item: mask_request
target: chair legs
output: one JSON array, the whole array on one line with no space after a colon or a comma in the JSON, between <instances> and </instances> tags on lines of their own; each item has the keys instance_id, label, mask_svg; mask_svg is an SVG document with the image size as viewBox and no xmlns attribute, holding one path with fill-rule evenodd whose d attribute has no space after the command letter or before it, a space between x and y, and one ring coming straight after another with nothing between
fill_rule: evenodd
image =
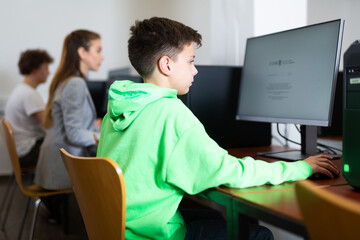
<instances>
[{"instance_id":1,"label":"chair legs","mask_svg":"<svg viewBox=\"0 0 360 240\"><path fill-rule=\"evenodd\" d=\"M41 198L36 198L35 201L34 206L34 210L32 223L31 230L29 237L29 240L32 240L34 235L36 226L39 207L42 202ZM67 214L68 206L67 199L67 195L63 195L65 196L61 196L63 200L63 204L64 217L63 221L64 227L64 233L67 234L68 234L68 229L67 218L68 218ZM23 229L24 222L26 217L26 212L23 216L23 221L21 226L20 233L22 233ZM30 198L28 198L27 206L26 207L26 211L27 211ZM21 236L21 234L19 239L20 240Z\"/></svg>"},{"instance_id":2,"label":"chair legs","mask_svg":"<svg viewBox=\"0 0 360 240\"><path fill-rule=\"evenodd\" d=\"M30 240L32 240L34 235L37 219L39 208L39 207L41 203L41 199L36 197L34 205L34 210L32 223L31 230L29 237ZM22 221L20 226L18 240L22 239L21 238L24 226L30 201L30 199L32 198L28 197L25 208L23 214Z\"/></svg>"},{"instance_id":3,"label":"chair legs","mask_svg":"<svg viewBox=\"0 0 360 240\"><path fill-rule=\"evenodd\" d=\"M29 239L32 240L33 238L36 225L37 218L39 207L41 203L41 199L39 198L38 197L35 201L34 206L34 211L33 220L32 224L31 231Z\"/></svg>"},{"instance_id":4,"label":"chair legs","mask_svg":"<svg viewBox=\"0 0 360 240\"><path fill-rule=\"evenodd\" d=\"M4 231L6 222L9 214L9 210L11 209L13 196L15 191L15 186L14 188L15 182L14 175L9 177L6 189L4 195L2 199L2 203L0 213L5 209L4 219L1 223L1 230ZM61 200L61 204L63 212L62 218L63 224L63 230L66 235L69 232L68 227L68 198L67 194L63 195L64 196L59 196ZM31 231L29 237L30 240L32 240L34 236L37 219L39 207L42 202L41 198L35 198L34 206L34 210L32 222ZM31 197L26 197L26 202L23 210L22 217L19 230L17 239L20 240L22 236L26 218L28 211ZM1 213L0 217L1 218Z\"/></svg>"},{"instance_id":5,"label":"chair legs","mask_svg":"<svg viewBox=\"0 0 360 240\"><path fill-rule=\"evenodd\" d=\"M16 183L14 174L13 174L9 176L7 184L4 195L3 194L2 201L0 211L0 221L4 210L5 208L4 218L3 216L3 221L1 221L1 231L4 231L7 220L12 203L16 187ZM25 181L32 181L33 176L34 172L26 172L21 174L25 175L24 176Z\"/></svg>"}]
</instances>

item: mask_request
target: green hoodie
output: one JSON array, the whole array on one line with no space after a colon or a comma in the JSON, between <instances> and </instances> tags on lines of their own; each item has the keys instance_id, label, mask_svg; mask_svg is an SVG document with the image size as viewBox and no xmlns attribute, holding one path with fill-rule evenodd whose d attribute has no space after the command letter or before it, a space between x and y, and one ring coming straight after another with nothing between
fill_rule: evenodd
<instances>
[{"instance_id":1,"label":"green hoodie","mask_svg":"<svg viewBox=\"0 0 360 240\"><path fill-rule=\"evenodd\" d=\"M103 120L97 155L111 158L118 163L124 174L126 189L126 239L184 239L186 228L183 218L177 209L184 193L197 194L207 189L223 185L236 188L242 188L266 184L279 184L285 181L293 181L308 178L312 172L311 168L306 162L300 161L292 163L281 162L269 163L247 157L240 159L230 155L208 136L203 126L187 107L178 99L176 90L163 88L149 83L138 84L128 81L116 81L110 86L109 93L108 112Z\"/></svg>"}]
</instances>

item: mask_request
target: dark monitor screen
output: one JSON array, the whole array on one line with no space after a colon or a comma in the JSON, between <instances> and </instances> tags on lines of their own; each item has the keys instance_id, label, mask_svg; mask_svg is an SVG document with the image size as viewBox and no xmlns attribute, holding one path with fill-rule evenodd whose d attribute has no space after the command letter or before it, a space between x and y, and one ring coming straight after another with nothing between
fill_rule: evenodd
<instances>
[{"instance_id":1,"label":"dark monitor screen","mask_svg":"<svg viewBox=\"0 0 360 240\"><path fill-rule=\"evenodd\" d=\"M336 20L252 38L247 39L244 63L239 91L239 96L237 112L237 119L244 120L266 122L302 124L302 144L307 144L306 141L310 142L315 140L315 145L306 150L307 145L302 145L302 154L299 159L316 153L316 136L317 126L330 126L331 120L337 75L339 64L344 20Z\"/></svg>"},{"instance_id":2,"label":"dark monitor screen","mask_svg":"<svg viewBox=\"0 0 360 240\"><path fill-rule=\"evenodd\" d=\"M241 74L241 67L237 66L205 66L197 65L198 74L194 78L194 82L187 95L185 103L198 119L201 121L210 137L214 139L222 148L253 146L262 146L269 145L271 141L271 127L269 123L264 123L244 121L237 121L236 116L239 82Z\"/></svg>"},{"instance_id":3,"label":"dark monitor screen","mask_svg":"<svg viewBox=\"0 0 360 240\"><path fill-rule=\"evenodd\" d=\"M87 80L86 82L91 96L93 100L97 114L98 119L99 118L102 118L105 114L107 112L104 112L103 105L105 100L106 90L106 81L92 80Z\"/></svg>"}]
</instances>

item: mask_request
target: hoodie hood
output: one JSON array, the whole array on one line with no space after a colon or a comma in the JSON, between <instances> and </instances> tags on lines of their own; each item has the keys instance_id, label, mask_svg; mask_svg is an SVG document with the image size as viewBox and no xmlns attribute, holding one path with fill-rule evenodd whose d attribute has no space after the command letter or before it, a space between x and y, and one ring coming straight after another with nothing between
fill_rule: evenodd
<instances>
[{"instance_id":1,"label":"hoodie hood","mask_svg":"<svg viewBox=\"0 0 360 240\"><path fill-rule=\"evenodd\" d=\"M107 111L114 128L117 131L121 131L126 129L137 117L140 112L149 104L162 98L177 98L177 91L173 89L162 88L150 83L135 83L131 81L126 80L124 81L116 81L110 86Z\"/></svg>"}]
</instances>

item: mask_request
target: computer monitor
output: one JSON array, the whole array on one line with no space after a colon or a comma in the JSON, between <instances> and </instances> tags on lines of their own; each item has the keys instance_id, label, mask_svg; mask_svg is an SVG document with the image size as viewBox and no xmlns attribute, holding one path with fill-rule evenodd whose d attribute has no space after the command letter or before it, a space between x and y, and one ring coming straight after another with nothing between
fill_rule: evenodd
<instances>
[{"instance_id":1,"label":"computer monitor","mask_svg":"<svg viewBox=\"0 0 360 240\"><path fill-rule=\"evenodd\" d=\"M102 118L106 113L106 108L104 111L103 107L105 99L106 91L106 81L104 80L88 80L86 81L88 89L93 100L97 115L98 118Z\"/></svg>"},{"instance_id":2,"label":"computer monitor","mask_svg":"<svg viewBox=\"0 0 360 240\"><path fill-rule=\"evenodd\" d=\"M240 120L267 122L301 124L301 151L292 151L277 153L272 153L268 156L282 159L293 160L303 159L317 153L317 126L330 126L336 85L336 81L340 58L344 20L339 19L331 21L247 39L245 57L239 91L238 109L236 117Z\"/></svg>"},{"instance_id":3,"label":"computer monitor","mask_svg":"<svg viewBox=\"0 0 360 240\"><path fill-rule=\"evenodd\" d=\"M194 77L194 81L187 95L186 101L182 100L200 121L204 126L207 133L213 139L223 148L243 147L258 146L266 146L271 144L271 124L267 123L243 121L237 121L235 117L236 116L239 82L242 68L238 66L202 65L196 65L198 72Z\"/></svg>"}]
</instances>

